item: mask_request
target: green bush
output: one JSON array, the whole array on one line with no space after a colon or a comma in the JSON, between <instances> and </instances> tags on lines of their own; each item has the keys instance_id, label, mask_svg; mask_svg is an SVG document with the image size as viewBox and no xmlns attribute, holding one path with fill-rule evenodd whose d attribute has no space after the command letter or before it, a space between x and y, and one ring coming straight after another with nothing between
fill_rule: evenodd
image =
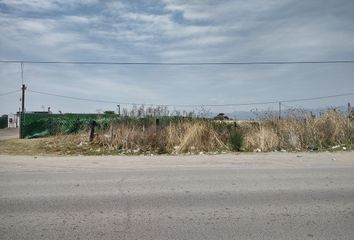
<instances>
[{"instance_id":1,"label":"green bush","mask_svg":"<svg viewBox=\"0 0 354 240\"><path fill-rule=\"evenodd\" d=\"M242 133L239 129L235 128L232 128L230 132L230 141L231 149L235 151L241 151L241 149L243 145L244 138Z\"/></svg>"}]
</instances>

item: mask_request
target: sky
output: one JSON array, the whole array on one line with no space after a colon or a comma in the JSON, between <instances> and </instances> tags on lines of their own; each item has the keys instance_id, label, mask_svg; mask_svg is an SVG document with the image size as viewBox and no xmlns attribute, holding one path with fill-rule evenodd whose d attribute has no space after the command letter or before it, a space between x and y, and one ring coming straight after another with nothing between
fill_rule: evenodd
<instances>
[{"instance_id":1,"label":"sky","mask_svg":"<svg viewBox=\"0 0 354 240\"><path fill-rule=\"evenodd\" d=\"M222 62L354 60L354 0L258 0L240 1L236 0L200 1L193 0L115 1L85 0L78 1L66 0L0 0L0 60L39 61L147 62ZM97 112L107 110L116 110L116 103L134 103L178 105L182 104L203 105L278 101L292 99L307 98L354 92L354 64L280 65L228 65L184 66L104 65L39 64L24 63L23 80L27 87L26 111L40 111L51 107L52 112ZM18 111L20 104L20 92L2 96L1 94L20 89L22 81L20 64L0 63L0 114L6 114ZM302 102L294 102L287 105L310 108L345 105L348 101L354 103L354 95L342 97ZM227 112L265 108L276 109L278 104L224 107L205 107L212 112ZM40 94L32 91L42 92L73 97L106 100L115 103L98 103L62 98Z\"/></svg>"}]
</instances>

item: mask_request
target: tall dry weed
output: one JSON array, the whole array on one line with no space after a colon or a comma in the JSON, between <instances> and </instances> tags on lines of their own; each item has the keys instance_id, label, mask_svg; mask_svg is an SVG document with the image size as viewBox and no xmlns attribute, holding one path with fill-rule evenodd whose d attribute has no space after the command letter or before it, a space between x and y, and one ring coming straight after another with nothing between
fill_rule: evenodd
<instances>
[{"instance_id":1,"label":"tall dry weed","mask_svg":"<svg viewBox=\"0 0 354 240\"><path fill-rule=\"evenodd\" d=\"M102 130L97 136L94 141L94 144L115 149L120 149L124 152L147 152L170 153L175 153L198 152L203 151L208 152L228 149L227 140L227 130L222 131L216 128L213 123L206 121L181 121L162 126L151 125L147 126L128 123L122 123L111 126L109 130Z\"/></svg>"},{"instance_id":2,"label":"tall dry weed","mask_svg":"<svg viewBox=\"0 0 354 240\"><path fill-rule=\"evenodd\" d=\"M269 123L261 122L262 123L249 125L246 127L244 141L246 150L250 150L259 149L263 151L269 151L273 150L277 148L279 144L279 139L277 134L274 128L270 126L270 124Z\"/></svg>"},{"instance_id":3,"label":"tall dry weed","mask_svg":"<svg viewBox=\"0 0 354 240\"><path fill-rule=\"evenodd\" d=\"M260 149L263 151L284 150L305 150L309 148L319 148L326 149L336 145L346 145L353 148L354 138L354 121L349 119L345 114L333 111L329 111L323 114L318 118L314 118L304 111L298 110L292 112L280 120L275 117L270 117L257 121L240 123L240 125L235 125L221 121L207 120L200 120L182 119L158 125L149 122L129 121L112 122L109 127L103 128L98 128L94 140L91 145L115 152L128 153L190 153L224 151L237 151L242 150L251 151L255 149ZM81 135L80 140L75 143L83 141Z\"/></svg>"},{"instance_id":4,"label":"tall dry weed","mask_svg":"<svg viewBox=\"0 0 354 240\"><path fill-rule=\"evenodd\" d=\"M318 118L314 118L300 111L298 111L280 120L268 120L260 121L252 127L248 126L245 135L245 148L250 150L258 148L264 151L278 150L282 149L291 150L304 150L315 147L325 149L337 145L353 145L354 141L354 122L348 119L348 117L343 113L332 111L325 112Z\"/></svg>"}]
</instances>

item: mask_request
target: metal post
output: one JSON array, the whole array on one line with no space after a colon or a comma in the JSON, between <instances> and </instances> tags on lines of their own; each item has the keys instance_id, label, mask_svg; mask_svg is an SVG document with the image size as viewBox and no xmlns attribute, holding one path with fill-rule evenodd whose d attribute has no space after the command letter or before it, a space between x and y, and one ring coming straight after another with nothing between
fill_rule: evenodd
<instances>
[{"instance_id":1,"label":"metal post","mask_svg":"<svg viewBox=\"0 0 354 240\"><path fill-rule=\"evenodd\" d=\"M348 127L349 125L349 119L353 118L354 116L354 114L352 114L352 108L350 102L348 102Z\"/></svg>"}]
</instances>

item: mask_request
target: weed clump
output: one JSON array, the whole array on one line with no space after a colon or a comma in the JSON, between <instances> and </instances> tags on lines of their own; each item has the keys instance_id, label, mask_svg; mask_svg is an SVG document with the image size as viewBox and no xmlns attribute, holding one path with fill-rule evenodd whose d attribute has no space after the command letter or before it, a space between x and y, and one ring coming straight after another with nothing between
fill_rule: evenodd
<instances>
[{"instance_id":1,"label":"weed clump","mask_svg":"<svg viewBox=\"0 0 354 240\"><path fill-rule=\"evenodd\" d=\"M324 112L320 117L316 118L301 110L295 110L290 112L287 116L282 119L272 118L260 121L256 124L258 125L246 124L242 127L245 129L245 148L251 150L259 148L263 151L269 151L285 149L286 150L293 150L297 151L306 150L310 148L323 149L327 149L337 145L342 145L351 146L354 142L354 121L350 120L344 113L333 111Z\"/></svg>"},{"instance_id":2,"label":"weed clump","mask_svg":"<svg viewBox=\"0 0 354 240\"><path fill-rule=\"evenodd\" d=\"M227 144L229 136L229 131L226 124L215 123L211 121L197 120L185 120L172 122L168 124L158 126L153 124L147 125L138 125L129 123L113 124L110 127L108 133L103 130L97 135L93 143L94 144L109 148L114 148L123 153L173 153L177 154L184 153L195 153L228 150L229 148Z\"/></svg>"},{"instance_id":3,"label":"weed clump","mask_svg":"<svg viewBox=\"0 0 354 240\"><path fill-rule=\"evenodd\" d=\"M244 138L243 133L239 127L238 129L235 125L235 127L231 128L230 134L230 138L229 140L232 152L233 151L241 151L243 147L244 142Z\"/></svg>"}]
</instances>

